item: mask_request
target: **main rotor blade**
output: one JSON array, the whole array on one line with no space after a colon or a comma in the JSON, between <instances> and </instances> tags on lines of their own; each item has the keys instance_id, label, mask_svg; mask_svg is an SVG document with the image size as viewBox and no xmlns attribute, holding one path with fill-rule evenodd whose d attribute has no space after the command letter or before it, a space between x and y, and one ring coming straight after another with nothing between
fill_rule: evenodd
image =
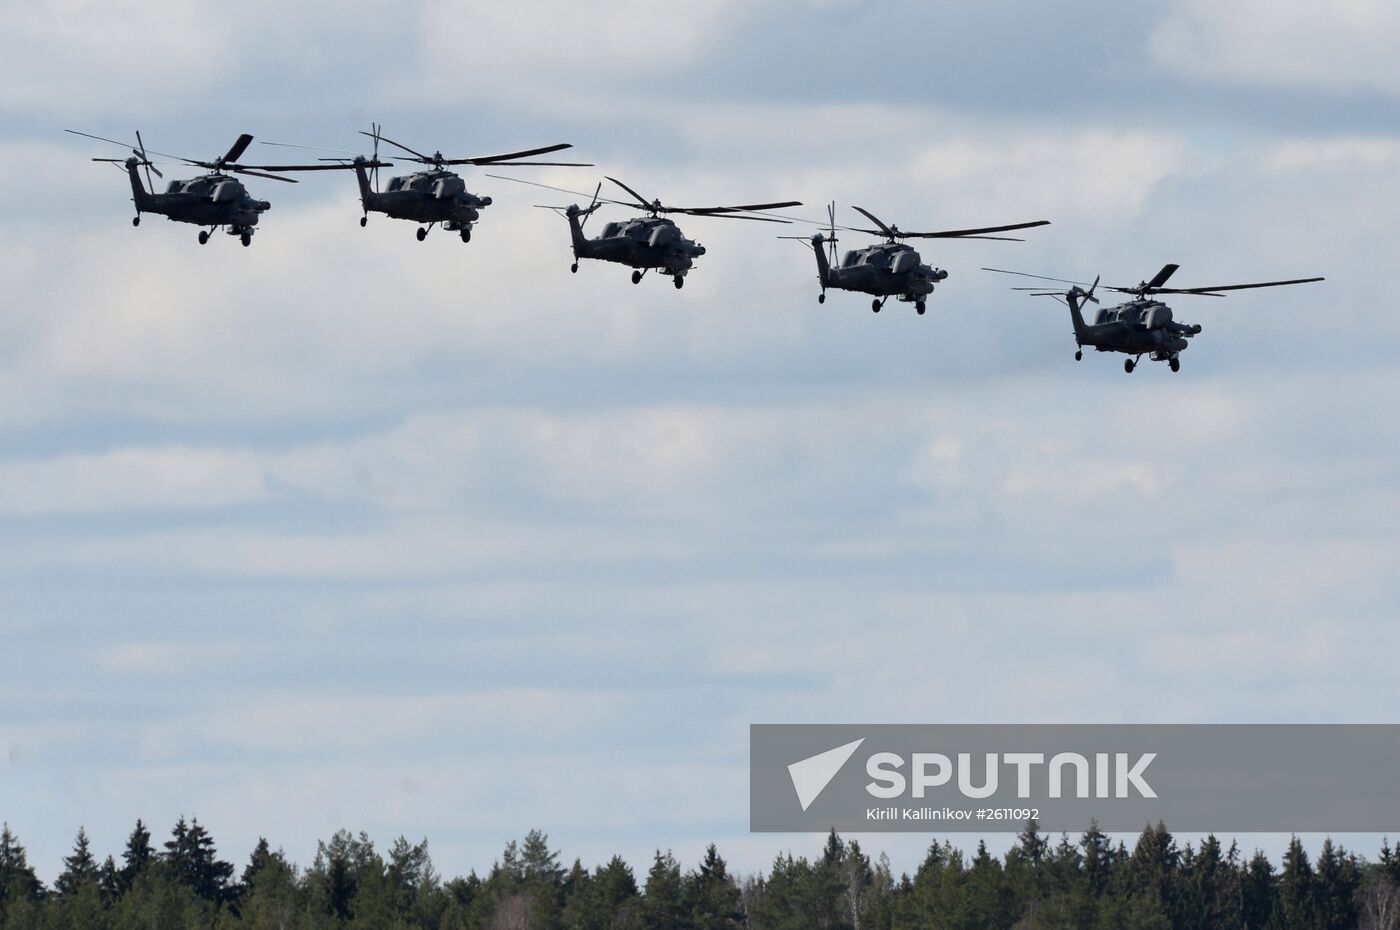
<instances>
[{"instance_id":1,"label":"main rotor blade","mask_svg":"<svg viewBox=\"0 0 1400 930\"><path fill-rule=\"evenodd\" d=\"M146 153L144 142L138 129L135 133L137 140L139 152L145 163L148 185L154 188L150 176L152 172L158 177L163 177L163 173L153 165Z\"/></svg>"},{"instance_id":2,"label":"main rotor blade","mask_svg":"<svg viewBox=\"0 0 1400 930\"><path fill-rule=\"evenodd\" d=\"M1218 292L1260 288L1318 282L1326 279L1322 277L1310 277L1312 278L1285 280L1268 282L1182 289L1156 288L1156 293L1214 296Z\"/></svg>"},{"instance_id":3,"label":"main rotor blade","mask_svg":"<svg viewBox=\"0 0 1400 930\"><path fill-rule=\"evenodd\" d=\"M483 165L507 161L511 161L570 148L573 144L561 143L555 145L503 154L444 160L444 164L468 164Z\"/></svg>"},{"instance_id":4,"label":"main rotor blade","mask_svg":"<svg viewBox=\"0 0 1400 930\"><path fill-rule=\"evenodd\" d=\"M243 132L223 157L218 160L226 164L235 163L244 152L253 140L253 136Z\"/></svg>"},{"instance_id":5,"label":"main rotor blade","mask_svg":"<svg viewBox=\"0 0 1400 930\"><path fill-rule=\"evenodd\" d=\"M780 202L705 208L667 208L672 212L681 212L698 215L709 215L740 212L759 212L765 210L787 208L804 205L800 202L791 201L787 202Z\"/></svg>"},{"instance_id":6,"label":"main rotor blade","mask_svg":"<svg viewBox=\"0 0 1400 930\"><path fill-rule=\"evenodd\" d=\"M619 201L606 198L597 197L596 193L590 194L580 191L558 187L512 177L485 173L486 177L528 185L558 192L571 194L581 197L589 197L593 203L606 204L630 208L637 208L639 204Z\"/></svg>"},{"instance_id":7,"label":"main rotor blade","mask_svg":"<svg viewBox=\"0 0 1400 930\"><path fill-rule=\"evenodd\" d=\"M434 163L433 159L402 144L389 139L381 134L377 136L379 141L392 145L415 156L426 163ZM372 138L376 138L375 134L363 131L359 131L360 134L368 136Z\"/></svg>"},{"instance_id":8,"label":"main rotor blade","mask_svg":"<svg viewBox=\"0 0 1400 930\"><path fill-rule=\"evenodd\" d=\"M237 166L225 166L225 169L232 172L257 177L281 181L288 183L298 183L296 179L282 177L274 174L267 174L256 171L250 170Z\"/></svg>"},{"instance_id":9,"label":"main rotor blade","mask_svg":"<svg viewBox=\"0 0 1400 930\"><path fill-rule=\"evenodd\" d=\"M1001 273L1052 281L1084 287L1088 286L1081 282L1065 279L1015 271L984 267L980 270L998 273Z\"/></svg>"},{"instance_id":10,"label":"main rotor blade","mask_svg":"<svg viewBox=\"0 0 1400 930\"><path fill-rule=\"evenodd\" d=\"M195 164L200 164L181 157L145 149L144 144L140 142L138 133L139 149L133 148L130 144L113 140L87 133L73 130L65 129L65 132L113 144L127 149L133 153L142 155L145 160L149 161L148 156L152 154L162 157ZM156 174L161 177L161 173L157 169Z\"/></svg>"},{"instance_id":11,"label":"main rotor blade","mask_svg":"<svg viewBox=\"0 0 1400 930\"><path fill-rule=\"evenodd\" d=\"M639 206L643 209L651 210L652 206L649 202L634 190L615 178L605 176L607 180L611 181L623 189L636 198L638 207Z\"/></svg>"},{"instance_id":12,"label":"main rotor blade","mask_svg":"<svg viewBox=\"0 0 1400 930\"><path fill-rule=\"evenodd\" d=\"M880 233L890 238L897 238L897 234L892 229L871 213L863 208L858 206L853 206L853 208L875 224L879 228ZM865 230L857 230L859 231L875 233Z\"/></svg>"},{"instance_id":13,"label":"main rotor blade","mask_svg":"<svg viewBox=\"0 0 1400 930\"><path fill-rule=\"evenodd\" d=\"M713 218L756 221L784 224L792 224L790 220L761 216L751 216L731 213L698 212L683 210L669 210L665 212L680 213L689 215Z\"/></svg>"},{"instance_id":14,"label":"main rotor blade","mask_svg":"<svg viewBox=\"0 0 1400 930\"><path fill-rule=\"evenodd\" d=\"M493 161L489 163L492 166L556 166L579 167L591 167L596 166L592 163L543 162L539 161ZM460 164L467 162L447 160L443 164Z\"/></svg>"},{"instance_id":15,"label":"main rotor blade","mask_svg":"<svg viewBox=\"0 0 1400 930\"><path fill-rule=\"evenodd\" d=\"M572 194L582 197L588 197L590 195L580 191L561 188L554 186L507 176L502 176L484 172L484 176L493 178L542 188L553 191Z\"/></svg>"},{"instance_id":16,"label":"main rotor blade","mask_svg":"<svg viewBox=\"0 0 1400 930\"><path fill-rule=\"evenodd\" d=\"M336 152L344 155L355 156L361 153L359 153L327 147L290 143L285 143L259 140L259 144L263 145L279 147L290 147L315 151L326 152L324 151Z\"/></svg>"},{"instance_id":17,"label":"main rotor blade","mask_svg":"<svg viewBox=\"0 0 1400 930\"><path fill-rule=\"evenodd\" d=\"M933 232L900 232L900 236L907 238L987 238L984 234L1031 228L1047 225L1051 222L1045 219L1031 222L979 228Z\"/></svg>"},{"instance_id":18,"label":"main rotor blade","mask_svg":"<svg viewBox=\"0 0 1400 930\"><path fill-rule=\"evenodd\" d=\"M130 144L83 132L64 128L64 132L120 146L128 149L132 148Z\"/></svg>"},{"instance_id":19,"label":"main rotor blade","mask_svg":"<svg viewBox=\"0 0 1400 930\"><path fill-rule=\"evenodd\" d=\"M232 170L249 170L280 172L309 171L350 170L354 168L354 164L344 163L342 164L301 165L248 165L226 166ZM365 162L364 167L376 167L374 162ZM393 165L391 163L381 163L377 166Z\"/></svg>"},{"instance_id":20,"label":"main rotor blade","mask_svg":"<svg viewBox=\"0 0 1400 930\"><path fill-rule=\"evenodd\" d=\"M1158 289L1178 270L1179 265L1170 263L1163 266L1161 270L1149 281L1145 285L1146 289Z\"/></svg>"}]
</instances>

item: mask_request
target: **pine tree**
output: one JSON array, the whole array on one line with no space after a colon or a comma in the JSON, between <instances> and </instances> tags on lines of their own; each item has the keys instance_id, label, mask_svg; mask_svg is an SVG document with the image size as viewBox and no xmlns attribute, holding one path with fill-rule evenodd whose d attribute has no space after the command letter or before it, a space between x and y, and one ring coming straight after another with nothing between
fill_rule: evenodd
<instances>
[{"instance_id":1,"label":"pine tree","mask_svg":"<svg viewBox=\"0 0 1400 930\"><path fill-rule=\"evenodd\" d=\"M27 853L6 822L0 829L0 916L4 915L7 905L20 901L37 901L43 896L43 888L34 871L27 861Z\"/></svg>"},{"instance_id":2,"label":"pine tree","mask_svg":"<svg viewBox=\"0 0 1400 930\"><path fill-rule=\"evenodd\" d=\"M1016 910L1016 904L1012 890L1008 887L1004 870L1000 861L990 855L984 841L979 841L977 854L973 859L966 878L966 915L972 926L1000 928L1010 926Z\"/></svg>"},{"instance_id":3,"label":"pine tree","mask_svg":"<svg viewBox=\"0 0 1400 930\"><path fill-rule=\"evenodd\" d=\"M55 881L55 890L60 897L69 897L91 884L95 889L98 878L98 865L91 852L89 840L84 828L80 828L75 841L73 852L63 860L64 868Z\"/></svg>"},{"instance_id":4,"label":"pine tree","mask_svg":"<svg viewBox=\"0 0 1400 930\"><path fill-rule=\"evenodd\" d=\"M1316 930L1349 930L1356 926L1357 916L1356 897L1360 884L1360 876L1353 858L1328 838L1324 842L1318 858L1314 877L1313 904Z\"/></svg>"},{"instance_id":5,"label":"pine tree","mask_svg":"<svg viewBox=\"0 0 1400 930\"><path fill-rule=\"evenodd\" d=\"M1172 835L1160 820L1156 826L1144 829L1127 864L1126 873L1128 893L1132 897L1140 897L1174 923L1180 922L1180 904L1179 871L1181 854Z\"/></svg>"},{"instance_id":6,"label":"pine tree","mask_svg":"<svg viewBox=\"0 0 1400 930\"><path fill-rule=\"evenodd\" d=\"M561 925L564 930L601 930L605 925L598 900L599 896L592 877L577 857L564 880L564 903L561 913Z\"/></svg>"},{"instance_id":7,"label":"pine tree","mask_svg":"<svg viewBox=\"0 0 1400 930\"><path fill-rule=\"evenodd\" d=\"M1040 904L1045 896L1043 861L1048 847L1048 841L1039 832L1037 821L1031 818L1018 836L1016 846L1011 849L1006 858L1005 873L1010 889L1017 899L1017 909L1033 920Z\"/></svg>"},{"instance_id":8,"label":"pine tree","mask_svg":"<svg viewBox=\"0 0 1400 930\"><path fill-rule=\"evenodd\" d=\"M644 889L643 910L646 926L655 930L688 930L689 925L680 866L668 850L664 853L657 849Z\"/></svg>"},{"instance_id":9,"label":"pine tree","mask_svg":"<svg viewBox=\"0 0 1400 930\"><path fill-rule=\"evenodd\" d=\"M710 844L697 869L689 875L686 886L690 901L691 923L699 930L724 930L741 925L743 917L738 886L728 873L725 861L718 853L715 844Z\"/></svg>"},{"instance_id":10,"label":"pine tree","mask_svg":"<svg viewBox=\"0 0 1400 930\"><path fill-rule=\"evenodd\" d=\"M304 910L303 894L295 868L288 863L280 851L270 851L265 841L260 841L243 876L239 907L240 925L255 930L279 930L295 926L298 915Z\"/></svg>"},{"instance_id":11,"label":"pine tree","mask_svg":"<svg viewBox=\"0 0 1400 930\"><path fill-rule=\"evenodd\" d=\"M127 842L122 858L123 863L118 873L118 881L123 894L130 889L136 878L157 856L151 844L151 834L139 818Z\"/></svg>"},{"instance_id":12,"label":"pine tree","mask_svg":"<svg viewBox=\"0 0 1400 930\"><path fill-rule=\"evenodd\" d=\"M1291 928L1312 928L1314 912L1313 891L1314 876L1306 851L1298 838L1293 836L1283 858L1282 868L1279 878L1279 903L1281 916L1285 926Z\"/></svg>"},{"instance_id":13,"label":"pine tree","mask_svg":"<svg viewBox=\"0 0 1400 930\"><path fill-rule=\"evenodd\" d=\"M307 876L307 883L310 887L312 906L320 912L340 920L348 920L352 915L352 903L355 897L360 873L377 859L372 842L363 832L356 837L344 829L335 833L329 842L318 842L318 849L312 868Z\"/></svg>"},{"instance_id":14,"label":"pine tree","mask_svg":"<svg viewBox=\"0 0 1400 930\"><path fill-rule=\"evenodd\" d=\"M386 873L393 896L395 913L404 920L418 920L426 915L433 905L433 898L439 888L439 879L433 868L426 838L417 844L410 843L402 836L395 841L390 850Z\"/></svg>"},{"instance_id":15,"label":"pine tree","mask_svg":"<svg viewBox=\"0 0 1400 930\"><path fill-rule=\"evenodd\" d=\"M1107 836L1100 831L1096 821L1091 821L1089 830L1081 837L1080 845L1083 852L1083 866L1090 893L1096 897L1104 893L1111 879L1114 860L1112 845Z\"/></svg>"},{"instance_id":16,"label":"pine tree","mask_svg":"<svg viewBox=\"0 0 1400 930\"><path fill-rule=\"evenodd\" d=\"M564 872L558 861L558 853L549 849L547 835L538 830L532 830L526 835L521 851L521 866L524 878L528 882L537 882L549 885L557 885L562 879Z\"/></svg>"},{"instance_id":17,"label":"pine tree","mask_svg":"<svg viewBox=\"0 0 1400 930\"><path fill-rule=\"evenodd\" d=\"M1278 897L1278 879L1271 863L1261 850L1256 852L1248 864L1242 877L1241 905L1242 911L1241 917L1244 930L1261 930L1277 924L1279 906Z\"/></svg>"},{"instance_id":18,"label":"pine tree","mask_svg":"<svg viewBox=\"0 0 1400 930\"><path fill-rule=\"evenodd\" d=\"M172 831L172 837L165 845L165 862L169 865L176 880L184 883L202 899L217 906L229 899L234 868L232 864L218 859L213 838L195 818L187 825L182 815Z\"/></svg>"},{"instance_id":19,"label":"pine tree","mask_svg":"<svg viewBox=\"0 0 1400 930\"><path fill-rule=\"evenodd\" d=\"M105 905L110 906L120 895L122 890L120 883L119 872L112 856L108 854L99 870L98 881L98 887Z\"/></svg>"}]
</instances>

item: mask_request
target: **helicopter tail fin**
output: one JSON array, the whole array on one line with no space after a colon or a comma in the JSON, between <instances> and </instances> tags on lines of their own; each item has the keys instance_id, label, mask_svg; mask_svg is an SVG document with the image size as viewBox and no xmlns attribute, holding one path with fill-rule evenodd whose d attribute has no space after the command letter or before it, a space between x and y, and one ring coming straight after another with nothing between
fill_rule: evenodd
<instances>
[{"instance_id":1,"label":"helicopter tail fin","mask_svg":"<svg viewBox=\"0 0 1400 930\"><path fill-rule=\"evenodd\" d=\"M1090 302L1098 303L1094 295L1100 279L1096 278L1094 283L1087 292L1078 286L1072 287L1065 295L1065 301L1069 307L1077 343L1081 345L1088 343L1088 327L1082 313L1084 305Z\"/></svg>"},{"instance_id":2,"label":"helicopter tail fin","mask_svg":"<svg viewBox=\"0 0 1400 930\"><path fill-rule=\"evenodd\" d=\"M572 246L576 258L583 256L583 249L587 240L582 230L580 218L587 215L587 211L580 209L576 204L563 211L570 228Z\"/></svg>"},{"instance_id":3,"label":"helicopter tail fin","mask_svg":"<svg viewBox=\"0 0 1400 930\"><path fill-rule=\"evenodd\" d=\"M368 211L373 193L368 172L366 168L367 162L361 157L352 162L357 180L363 208Z\"/></svg>"},{"instance_id":4,"label":"helicopter tail fin","mask_svg":"<svg viewBox=\"0 0 1400 930\"><path fill-rule=\"evenodd\" d=\"M138 168L141 162L134 157L128 159L125 164L132 188L134 204L138 212L149 212L151 192L147 191L138 172Z\"/></svg>"},{"instance_id":5,"label":"helicopter tail fin","mask_svg":"<svg viewBox=\"0 0 1400 930\"><path fill-rule=\"evenodd\" d=\"M825 249L825 240L822 234L818 233L812 237L812 244L818 268L819 282L823 288L827 288L830 278L830 265Z\"/></svg>"}]
</instances>

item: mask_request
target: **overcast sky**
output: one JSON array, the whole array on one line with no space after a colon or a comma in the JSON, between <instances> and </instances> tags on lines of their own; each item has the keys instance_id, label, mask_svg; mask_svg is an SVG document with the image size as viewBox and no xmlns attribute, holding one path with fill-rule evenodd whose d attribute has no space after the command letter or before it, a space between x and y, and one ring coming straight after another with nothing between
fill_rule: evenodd
<instances>
[{"instance_id":1,"label":"overcast sky","mask_svg":"<svg viewBox=\"0 0 1400 930\"><path fill-rule=\"evenodd\" d=\"M821 838L747 835L747 726L755 722L1395 722L1398 712L1400 318L1392 300L1400 195L1400 6L1375 0L1172 0L1134 4L1002 2L529 3L68 0L10 6L0 16L0 615L0 810L50 878L80 825L114 853L138 816L163 833L180 814L196 815L240 862L262 834L304 864L336 828L427 838L441 872L487 869L506 841L535 826L589 864L621 852L641 871L658 845L693 863L710 840L742 871L763 868L779 850L816 851ZM134 230L126 179L88 158L122 153L60 132L69 127L209 159L245 130L263 139L358 149L371 119L410 146L469 156L568 141L598 169L514 169L518 176L589 190L604 172L672 203L799 198L808 216L857 203L908 229L1052 220L1021 243L939 242L923 256L951 272L922 317L893 302L877 317L862 296L834 293L819 307L812 255L761 225L686 218L683 228L710 248L682 290L596 262L573 275L564 221L530 205L568 199L468 173L469 187L494 198L470 244L376 215L362 231L353 181L338 176L248 186L273 202L250 248L151 216ZM1131 285L1169 261L1181 286L1325 275L1326 284L1175 303L1178 317L1204 324L1178 372L1092 354L1078 365L1064 308L1015 294L982 264ZM885 837L871 843L911 869L928 837Z\"/></svg>"}]
</instances>

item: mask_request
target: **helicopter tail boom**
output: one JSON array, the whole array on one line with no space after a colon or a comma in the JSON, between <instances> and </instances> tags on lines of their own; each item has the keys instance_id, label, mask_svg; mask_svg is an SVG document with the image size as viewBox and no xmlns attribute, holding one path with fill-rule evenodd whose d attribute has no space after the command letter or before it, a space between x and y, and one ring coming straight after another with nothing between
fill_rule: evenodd
<instances>
[{"instance_id":1,"label":"helicopter tail boom","mask_svg":"<svg viewBox=\"0 0 1400 930\"><path fill-rule=\"evenodd\" d=\"M582 230L580 217L588 214L575 205L567 209L564 214L570 228L571 240L575 258L584 257L587 240Z\"/></svg>"},{"instance_id":2,"label":"helicopter tail boom","mask_svg":"<svg viewBox=\"0 0 1400 930\"><path fill-rule=\"evenodd\" d=\"M151 196L153 192L147 192L138 172L138 167L141 163L137 158L129 158L125 164L129 177L133 193L133 199L137 212L151 212Z\"/></svg>"},{"instance_id":3,"label":"helicopter tail boom","mask_svg":"<svg viewBox=\"0 0 1400 930\"><path fill-rule=\"evenodd\" d=\"M812 244L818 269L819 282L823 289L829 286L830 276L830 265L825 250L825 238L819 233L812 237Z\"/></svg>"},{"instance_id":4,"label":"helicopter tail boom","mask_svg":"<svg viewBox=\"0 0 1400 930\"><path fill-rule=\"evenodd\" d=\"M363 208L367 211L369 210L373 193L368 172L362 159L357 159L352 162L357 180Z\"/></svg>"},{"instance_id":5,"label":"helicopter tail boom","mask_svg":"<svg viewBox=\"0 0 1400 930\"><path fill-rule=\"evenodd\" d=\"M1088 294L1076 286L1065 294L1065 301L1069 307L1077 343L1081 346L1088 343L1089 339L1088 328L1082 313L1082 302Z\"/></svg>"}]
</instances>

